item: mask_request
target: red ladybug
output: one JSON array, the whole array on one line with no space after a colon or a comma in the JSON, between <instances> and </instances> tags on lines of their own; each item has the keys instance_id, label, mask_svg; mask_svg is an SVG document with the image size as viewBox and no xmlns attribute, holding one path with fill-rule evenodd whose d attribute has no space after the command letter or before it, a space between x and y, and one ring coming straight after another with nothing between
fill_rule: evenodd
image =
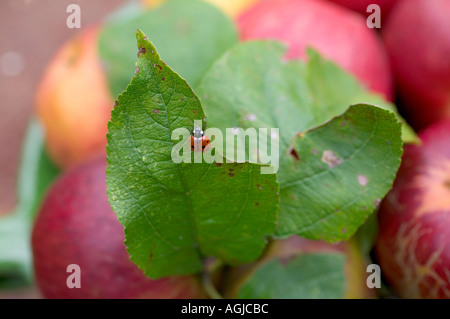
<instances>
[{"instance_id":1,"label":"red ladybug","mask_svg":"<svg viewBox=\"0 0 450 319\"><path fill-rule=\"evenodd\" d=\"M192 151L201 151L203 152L207 150L210 146L211 141L210 140L207 136L205 136L203 131L200 127L196 127L193 131L193 135L190 138L190 143Z\"/></svg>"}]
</instances>

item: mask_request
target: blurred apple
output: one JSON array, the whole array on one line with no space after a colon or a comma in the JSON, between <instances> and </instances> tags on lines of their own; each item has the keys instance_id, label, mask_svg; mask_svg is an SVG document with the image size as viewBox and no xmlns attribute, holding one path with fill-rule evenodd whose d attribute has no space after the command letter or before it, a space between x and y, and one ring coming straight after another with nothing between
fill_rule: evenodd
<instances>
[{"instance_id":1,"label":"blurred apple","mask_svg":"<svg viewBox=\"0 0 450 319\"><path fill-rule=\"evenodd\" d=\"M216 6L229 16L231 17L235 17L246 9L250 7L255 3L261 0L203 0L210 3ZM143 0L143 4L148 8L152 8L156 7L161 4L168 0Z\"/></svg>"},{"instance_id":2,"label":"blurred apple","mask_svg":"<svg viewBox=\"0 0 450 319\"><path fill-rule=\"evenodd\" d=\"M68 171L55 182L44 201L35 223L32 235L32 244L35 272L37 283L44 297L51 298L201 298L205 296L197 278L192 276L169 277L157 280L148 279L135 264L131 262L125 247L123 229L109 205L106 194L105 177L106 160L98 157ZM71 273L66 270L71 263L80 266L80 280L81 288L68 288L66 282Z\"/></svg>"},{"instance_id":3,"label":"blurred apple","mask_svg":"<svg viewBox=\"0 0 450 319\"><path fill-rule=\"evenodd\" d=\"M97 49L98 27L92 27L82 31L79 35L64 45L54 57L46 69L37 91L35 105L37 115L44 127L46 138L46 145L50 155L56 164L64 168L72 167L100 151L104 150L106 143L107 123L110 117L110 113L114 103L99 59Z\"/></svg>"},{"instance_id":4,"label":"blurred apple","mask_svg":"<svg viewBox=\"0 0 450 319\"><path fill-rule=\"evenodd\" d=\"M421 129L430 124L443 118L450 118L450 0L412 0L410 1L402 1L395 6L386 24L382 29L383 38L395 73L396 81L403 107L404 117L417 129Z\"/></svg>"},{"instance_id":5,"label":"blurred apple","mask_svg":"<svg viewBox=\"0 0 450 319\"><path fill-rule=\"evenodd\" d=\"M371 13L367 13L367 7L372 4L376 4L380 6L382 19L388 16L392 8L396 3L402 0L328 0L341 5L347 8L360 13L367 16Z\"/></svg>"},{"instance_id":6,"label":"blurred apple","mask_svg":"<svg viewBox=\"0 0 450 319\"><path fill-rule=\"evenodd\" d=\"M347 289L344 297L348 299L376 298L375 292L367 287L366 282L368 274L366 271L366 263L363 255L354 241L342 242L334 245L323 241L309 240L297 236L293 236L287 239L277 240L272 243L261 259L254 263L233 268L224 279L223 293L226 298L237 298L240 289L246 281L252 274L256 270L268 262L275 259L281 260L305 254L314 253L344 253L346 258L345 271Z\"/></svg>"},{"instance_id":7,"label":"blurred apple","mask_svg":"<svg viewBox=\"0 0 450 319\"><path fill-rule=\"evenodd\" d=\"M383 274L399 296L407 298L450 298L450 120L434 124L419 134L423 145L410 145L406 146L402 164L392 190L382 202L379 211L379 233L376 246L377 257Z\"/></svg>"},{"instance_id":8,"label":"blurred apple","mask_svg":"<svg viewBox=\"0 0 450 319\"><path fill-rule=\"evenodd\" d=\"M305 59L306 53L306 47L310 46L316 49L320 53L360 79L369 89L383 94L386 99L392 99L392 81L388 61L381 41L374 30L367 28L366 19L359 14L332 3L319 0L276 0L260 2L238 17L238 26L242 40L259 39L272 39L281 41L287 44L289 48L286 58L291 59L296 58Z\"/></svg>"}]
</instances>

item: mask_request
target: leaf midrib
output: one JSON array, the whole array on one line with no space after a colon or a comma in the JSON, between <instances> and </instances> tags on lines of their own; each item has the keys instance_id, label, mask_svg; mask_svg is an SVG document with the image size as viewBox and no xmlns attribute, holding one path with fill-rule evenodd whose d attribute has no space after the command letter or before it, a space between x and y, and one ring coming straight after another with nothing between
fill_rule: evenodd
<instances>
[{"instance_id":1,"label":"leaf midrib","mask_svg":"<svg viewBox=\"0 0 450 319\"><path fill-rule=\"evenodd\" d=\"M178 167L183 185L185 191L184 194L185 194L188 208L189 218L194 243L198 246L197 234L197 230L195 226L195 215L192 204L191 199L190 193L188 188L183 170L180 164L174 164ZM158 86L158 92L161 97L165 110L165 115L168 125L167 129L171 135L171 122L168 115L168 105L163 94L162 93L160 83L157 79L153 67L152 74L154 78L156 83L158 83L157 88ZM200 101L196 96L194 92L192 91L194 98L197 98L198 105L201 107ZM197 254L200 260L201 256L197 248L196 250ZM175 147L174 141L171 139L172 146ZM160 59L159 54L158 57ZM168 66L165 67L169 68ZM180 117L181 115L177 116ZM174 90L175 93L175 87Z\"/></svg>"}]
</instances>

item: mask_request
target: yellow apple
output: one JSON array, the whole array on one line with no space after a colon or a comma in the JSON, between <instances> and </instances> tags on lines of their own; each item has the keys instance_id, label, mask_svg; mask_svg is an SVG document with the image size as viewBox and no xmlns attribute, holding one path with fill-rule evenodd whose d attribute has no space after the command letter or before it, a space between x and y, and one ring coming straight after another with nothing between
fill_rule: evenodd
<instances>
[{"instance_id":1,"label":"yellow apple","mask_svg":"<svg viewBox=\"0 0 450 319\"><path fill-rule=\"evenodd\" d=\"M78 36L68 41L55 55L46 69L37 91L35 102L36 114L44 127L48 152L57 165L63 168L71 167L96 153L104 150L106 143L107 123L110 117L110 113L114 103L97 52L98 27L92 27L82 31Z\"/></svg>"}]
</instances>

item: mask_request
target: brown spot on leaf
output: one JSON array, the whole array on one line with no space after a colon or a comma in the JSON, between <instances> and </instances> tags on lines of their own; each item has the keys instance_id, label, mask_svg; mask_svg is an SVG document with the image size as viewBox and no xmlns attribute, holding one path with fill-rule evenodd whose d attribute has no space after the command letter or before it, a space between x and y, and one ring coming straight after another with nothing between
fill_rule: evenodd
<instances>
[{"instance_id":1,"label":"brown spot on leaf","mask_svg":"<svg viewBox=\"0 0 450 319\"><path fill-rule=\"evenodd\" d=\"M156 114L157 114L161 111L157 109L153 109L153 113Z\"/></svg>"},{"instance_id":2,"label":"brown spot on leaf","mask_svg":"<svg viewBox=\"0 0 450 319\"><path fill-rule=\"evenodd\" d=\"M330 169L331 169L343 163L343 159L340 159L333 151L329 150L325 150L322 155L322 159L321 157L322 162L326 163Z\"/></svg>"},{"instance_id":3,"label":"brown spot on leaf","mask_svg":"<svg viewBox=\"0 0 450 319\"><path fill-rule=\"evenodd\" d=\"M164 81L165 81L165 78L163 76L161 80Z\"/></svg>"},{"instance_id":4,"label":"brown spot on leaf","mask_svg":"<svg viewBox=\"0 0 450 319\"><path fill-rule=\"evenodd\" d=\"M193 110L193 113L196 114L198 113L198 110Z\"/></svg>"},{"instance_id":5,"label":"brown spot on leaf","mask_svg":"<svg viewBox=\"0 0 450 319\"><path fill-rule=\"evenodd\" d=\"M146 49L142 47L140 48L139 49L137 55L138 59L140 56L141 55L146 53Z\"/></svg>"},{"instance_id":6,"label":"brown spot on leaf","mask_svg":"<svg viewBox=\"0 0 450 319\"><path fill-rule=\"evenodd\" d=\"M380 205L381 201L381 199L375 199L374 204L374 208L376 208Z\"/></svg>"},{"instance_id":7,"label":"brown spot on leaf","mask_svg":"<svg viewBox=\"0 0 450 319\"><path fill-rule=\"evenodd\" d=\"M217 162L214 164L218 167L222 167L223 164L221 163L217 163Z\"/></svg>"},{"instance_id":8,"label":"brown spot on leaf","mask_svg":"<svg viewBox=\"0 0 450 319\"><path fill-rule=\"evenodd\" d=\"M229 175L230 177L234 177L235 175L235 174L230 172Z\"/></svg>"},{"instance_id":9,"label":"brown spot on leaf","mask_svg":"<svg viewBox=\"0 0 450 319\"><path fill-rule=\"evenodd\" d=\"M114 107L118 106L118 102L119 101L115 100L114 105Z\"/></svg>"},{"instance_id":10,"label":"brown spot on leaf","mask_svg":"<svg viewBox=\"0 0 450 319\"><path fill-rule=\"evenodd\" d=\"M292 148L290 152L290 153L294 158L296 161L299 161L300 159L298 154L294 148Z\"/></svg>"},{"instance_id":11,"label":"brown spot on leaf","mask_svg":"<svg viewBox=\"0 0 450 319\"><path fill-rule=\"evenodd\" d=\"M365 186L367 185L369 180L368 177L362 174L359 174L357 178L358 182L361 186Z\"/></svg>"},{"instance_id":12,"label":"brown spot on leaf","mask_svg":"<svg viewBox=\"0 0 450 319\"><path fill-rule=\"evenodd\" d=\"M140 70L140 68L136 66L135 72L134 75L136 75Z\"/></svg>"},{"instance_id":13,"label":"brown spot on leaf","mask_svg":"<svg viewBox=\"0 0 450 319\"><path fill-rule=\"evenodd\" d=\"M259 207L257 206L261 205L257 202L255 202L255 206Z\"/></svg>"}]
</instances>

